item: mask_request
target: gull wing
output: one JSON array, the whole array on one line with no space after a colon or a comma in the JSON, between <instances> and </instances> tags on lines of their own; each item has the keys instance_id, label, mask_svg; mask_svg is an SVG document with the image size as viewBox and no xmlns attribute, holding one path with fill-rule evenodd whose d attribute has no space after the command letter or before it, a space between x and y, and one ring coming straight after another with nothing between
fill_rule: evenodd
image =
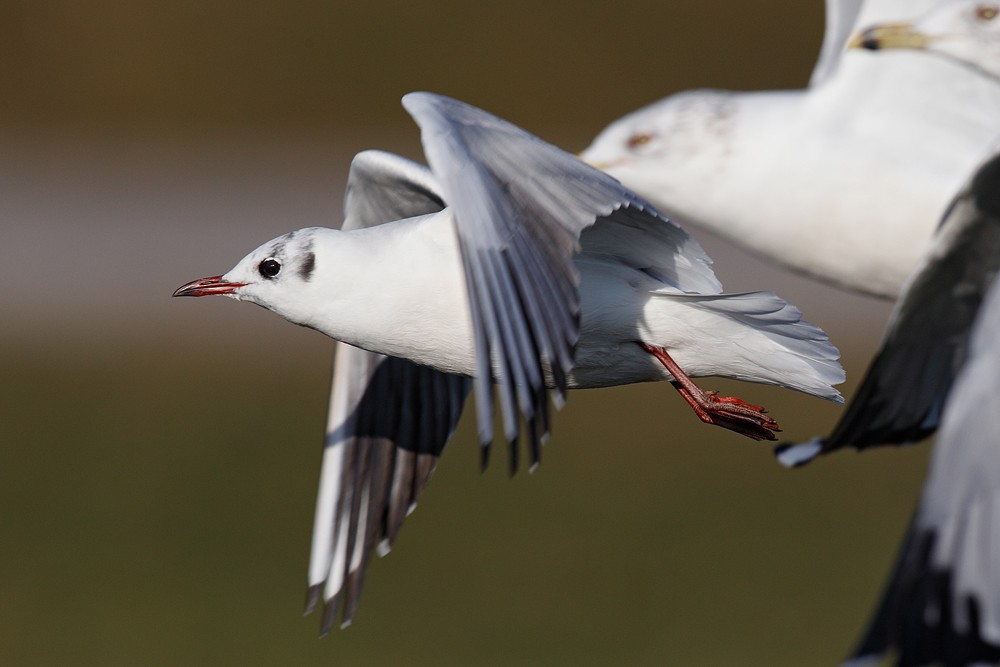
<instances>
[{"instance_id":1,"label":"gull wing","mask_svg":"<svg viewBox=\"0 0 1000 667\"><path fill-rule=\"evenodd\" d=\"M903 444L919 441L936 431L954 379L965 361L971 328L986 292L1000 266L1000 155L986 162L950 206L929 249L900 296L880 348L845 413L828 437L797 445L778 445L778 458L788 465L800 465L820 454L825 454L850 445L859 450L882 444Z\"/></svg>"},{"instance_id":2,"label":"gull wing","mask_svg":"<svg viewBox=\"0 0 1000 667\"><path fill-rule=\"evenodd\" d=\"M403 522L432 475L441 451L455 428L472 383L468 378L447 374L400 359L377 354L337 342L310 561L307 613L324 600L322 633L329 632L342 605L342 623L349 624L357 608L364 573L376 543L384 554L391 547ZM441 210L445 206L427 167L387 152L369 151L358 154L352 163L345 200L345 229L356 229Z\"/></svg>"},{"instance_id":3,"label":"gull wing","mask_svg":"<svg viewBox=\"0 0 1000 667\"><path fill-rule=\"evenodd\" d=\"M921 500L899 554L892 577L867 632L854 653L850 664L868 664L867 660L895 648L901 667L935 664L955 665L996 664L1000 659L1000 438L1000 413L993 405L1000 390L1000 281L994 280L974 327L969 355L949 397Z\"/></svg>"},{"instance_id":4,"label":"gull wing","mask_svg":"<svg viewBox=\"0 0 1000 667\"><path fill-rule=\"evenodd\" d=\"M626 226L661 226L674 241L656 274L682 291L719 289L706 254L683 230L609 176L515 126L481 110L449 98L425 93L411 93L403 98L403 105L421 128L424 149L435 178L455 216L469 296L477 355L476 402L480 437L485 462L493 432L493 386L495 380L513 467L517 462L517 437L523 424L530 438L532 463L538 463L540 442L548 432L548 393L545 386L550 383L557 406L564 400L567 374L571 368L579 331L578 275L572 258L581 248L580 234L600 218ZM613 255L618 246L612 245L603 251Z\"/></svg>"},{"instance_id":5,"label":"gull wing","mask_svg":"<svg viewBox=\"0 0 1000 667\"><path fill-rule=\"evenodd\" d=\"M341 229L348 230L370 227L393 221L439 211L445 208L445 203L429 167L391 153L375 150L368 150L357 154L351 164L344 201L344 211L345 219Z\"/></svg>"},{"instance_id":6,"label":"gull wing","mask_svg":"<svg viewBox=\"0 0 1000 667\"><path fill-rule=\"evenodd\" d=\"M825 18L824 35L820 54L811 76L809 86L815 86L821 84L831 76L836 69L847 42L853 31L856 21L861 10L862 0L825 0Z\"/></svg>"}]
</instances>

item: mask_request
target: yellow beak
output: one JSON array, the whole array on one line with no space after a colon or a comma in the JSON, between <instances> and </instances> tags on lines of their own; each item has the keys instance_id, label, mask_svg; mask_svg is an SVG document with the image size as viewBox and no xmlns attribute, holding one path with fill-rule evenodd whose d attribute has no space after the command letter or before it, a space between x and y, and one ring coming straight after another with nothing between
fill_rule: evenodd
<instances>
[{"instance_id":1,"label":"yellow beak","mask_svg":"<svg viewBox=\"0 0 1000 667\"><path fill-rule=\"evenodd\" d=\"M859 48L871 50L890 49L922 49L927 47L932 38L915 30L912 24L902 23L888 23L874 25L854 34L847 43L847 48Z\"/></svg>"}]
</instances>

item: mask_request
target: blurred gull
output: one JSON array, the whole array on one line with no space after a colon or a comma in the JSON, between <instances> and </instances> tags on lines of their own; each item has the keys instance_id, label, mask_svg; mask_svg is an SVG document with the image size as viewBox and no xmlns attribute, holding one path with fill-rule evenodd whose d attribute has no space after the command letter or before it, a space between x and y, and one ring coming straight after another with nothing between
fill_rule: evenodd
<instances>
[{"instance_id":1,"label":"blurred gull","mask_svg":"<svg viewBox=\"0 0 1000 667\"><path fill-rule=\"evenodd\" d=\"M955 62L917 52L867 53L858 49L842 52L853 26L910 17L948 3L937 0L827 1L827 23L821 55L808 88L802 90L746 92L698 90L679 93L627 115L605 128L581 155L678 220L707 229L768 260L843 287L881 297L894 298L916 264L945 207L985 155L984 149L1000 130L1000 83Z\"/></svg>"},{"instance_id":2,"label":"blurred gull","mask_svg":"<svg viewBox=\"0 0 1000 667\"><path fill-rule=\"evenodd\" d=\"M919 267L910 278L893 313L882 346L844 416L828 438L779 449L779 459L791 466L848 445L861 449L878 444L903 444L929 436L941 424L927 482L882 599L848 666L876 665L886 651L896 651L899 667L915 667L933 664L952 666L996 664L1000 657L1000 413L993 405L1000 390L1000 248L1000 143L994 143L988 159L950 206ZM1000 9L995 3L957 2L936 10L910 24L879 24L865 28L853 41L870 49L915 48L941 54L994 78L999 71L997 20Z\"/></svg>"},{"instance_id":3,"label":"blurred gull","mask_svg":"<svg viewBox=\"0 0 1000 667\"><path fill-rule=\"evenodd\" d=\"M968 352L958 355L965 359L948 399L925 486L916 512L899 553L890 581L870 625L848 664L855 666L877 664L881 655L892 649L898 653L898 667L915 667L933 664L952 666L997 664L1000 659L1000 412L995 405L1000 389L1000 280L994 278L976 319ZM980 191L991 211L980 224L991 227L989 247L996 256L1000 237L1000 156L986 164L973 181L972 192ZM959 279L951 293L966 302L962 309L974 313L982 282ZM934 313L941 301L930 299L925 323L937 317L949 317L950 312ZM950 219L970 213L970 202L960 200ZM956 253L956 259L968 253L969 245L962 242L941 253ZM955 351L958 346L942 341L942 349ZM996 274L995 259L987 274ZM975 294L963 294L963 288L971 288ZM972 262L983 269L981 257ZM968 336L959 336L964 347ZM966 232L966 242L975 238ZM948 291L945 283L938 290Z\"/></svg>"},{"instance_id":4,"label":"blurred gull","mask_svg":"<svg viewBox=\"0 0 1000 667\"><path fill-rule=\"evenodd\" d=\"M497 391L513 468L517 462L517 435L526 430L533 465L538 463L540 442L549 432L549 390L559 406L567 389L669 379L702 419L757 439L770 438L778 425L758 407L700 390L687 376L715 375L784 386L832 400L841 399L832 385L844 380L837 352L820 329L802 320L799 310L770 293L723 294L705 253L686 232L608 176L497 117L449 98L416 92L402 102L420 126L429 168L383 152L363 152L354 159L348 183L343 231L316 228L300 230L263 244L225 275L193 281L175 291L175 296L225 295L261 305L296 323L314 328L338 340L310 566L307 611L324 601L323 632L331 628L342 604L344 625L354 617L366 565L376 544L385 553L430 476L474 383L483 460L493 433L493 390Z\"/></svg>"},{"instance_id":5,"label":"blurred gull","mask_svg":"<svg viewBox=\"0 0 1000 667\"><path fill-rule=\"evenodd\" d=\"M794 467L849 445L859 450L883 444L905 444L922 440L935 432L955 376L965 363L971 326L984 296L1000 266L1000 157L991 158L981 167L967 187L954 200L919 265L905 287L890 317L881 346L844 414L828 437L797 445L776 447L780 461Z\"/></svg>"},{"instance_id":6,"label":"blurred gull","mask_svg":"<svg viewBox=\"0 0 1000 667\"><path fill-rule=\"evenodd\" d=\"M1000 141L992 142L991 156L952 202L924 256L907 283L893 311L883 342L854 398L829 437L798 445L778 447L779 457L786 465L800 465L817 456L851 445L859 450L881 444L904 444L924 439L936 430L947 395L967 352L969 330L985 293L1000 265L1000 169L997 165ZM1000 3L960 1L938 8L911 22L868 25L853 36L850 43L870 49L919 49L955 60L980 75L1000 79Z\"/></svg>"},{"instance_id":7,"label":"blurred gull","mask_svg":"<svg viewBox=\"0 0 1000 667\"><path fill-rule=\"evenodd\" d=\"M1000 2L982 2L969 0L949 3L909 23L888 23L869 26L855 35L849 42L852 47L874 50L891 49L913 49L944 56L995 79L1000 79Z\"/></svg>"}]
</instances>

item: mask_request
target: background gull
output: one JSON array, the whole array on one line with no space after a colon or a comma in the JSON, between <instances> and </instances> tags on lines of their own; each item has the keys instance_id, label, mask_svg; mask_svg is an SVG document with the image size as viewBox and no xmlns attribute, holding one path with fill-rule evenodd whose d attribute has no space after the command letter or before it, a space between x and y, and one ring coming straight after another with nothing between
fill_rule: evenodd
<instances>
[{"instance_id":1,"label":"background gull","mask_svg":"<svg viewBox=\"0 0 1000 667\"><path fill-rule=\"evenodd\" d=\"M914 49L949 58L980 73L1000 80L1000 2L979 2L966 0L946 4L910 22L873 24L866 27L854 35L850 41L850 46L872 50L897 49Z\"/></svg>"},{"instance_id":2,"label":"background gull","mask_svg":"<svg viewBox=\"0 0 1000 667\"><path fill-rule=\"evenodd\" d=\"M914 16L944 1L898 2L871 0L864 2L827 2L827 34L809 89L742 93L716 90L695 90L676 94L623 117L603 130L582 154L677 219L708 230L774 262L843 287L882 297L894 298L914 266L949 200L984 156L984 148L1000 131L1000 84L957 63L914 52L886 53L840 52L852 26Z\"/></svg>"},{"instance_id":3,"label":"background gull","mask_svg":"<svg viewBox=\"0 0 1000 667\"><path fill-rule=\"evenodd\" d=\"M874 665L886 651L898 653L897 667L916 667L934 664L953 666L996 664L1000 659L1000 472L997 434L1000 430L1000 412L990 406L1000 388L1000 281L994 281L974 327L968 359L957 380L944 415L925 488L885 592L868 629L847 665Z\"/></svg>"},{"instance_id":4,"label":"background gull","mask_svg":"<svg viewBox=\"0 0 1000 667\"><path fill-rule=\"evenodd\" d=\"M941 425L927 481L882 599L849 664L872 664L888 651L896 652L899 666L996 664L1000 657L1000 471L997 465L998 412L990 407L1000 385L1000 347L996 343L1000 320L1000 284L996 277L1000 264L1000 156L994 143L992 154L951 204L925 256L902 292L880 349L847 410L829 437L790 447L779 447L779 459L792 466L848 445L861 449L880 444L906 444L931 435ZM957 2L910 23L877 24L860 31L853 41L870 49L917 48L946 55L991 77L998 71L996 18L1000 8L994 3Z\"/></svg>"},{"instance_id":5,"label":"background gull","mask_svg":"<svg viewBox=\"0 0 1000 667\"><path fill-rule=\"evenodd\" d=\"M363 154L355 160L347 196L347 230L305 229L266 242L224 275L192 281L175 291L175 296L225 295L254 303L365 351L341 349L335 374L329 433L324 453L310 573L309 611L322 598L326 603L322 631L329 630L343 601L345 625L353 618L369 553L379 540L386 552L434 469L438 455L455 426L473 377L483 453L493 437L493 382L496 386L513 468L517 468L517 436L526 430L534 466L549 428L547 387L560 406L568 388L588 388L669 379L703 419L757 439L771 438L778 425L756 406L700 390L687 375L715 375L784 386L835 401L841 397L831 385L844 381L837 353L822 331L802 319L798 310L770 293L723 294L703 250L683 230L606 175L496 117L449 98L417 92L404 97L404 105L419 124L431 170L387 154Z\"/></svg>"},{"instance_id":6,"label":"background gull","mask_svg":"<svg viewBox=\"0 0 1000 667\"><path fill-rule=\"evenodd\" d=\"M907 283L891 316L882 344L845 412L829 436L794 446L778 445L778 459L788 466L802 465L817 456L851 445L860 450L876 445L913 443L935 433L955 377L965 363L971 326L1000 263L1000 156L987 161L953 202L918 267Z\"/></svg>"}]
</instances>

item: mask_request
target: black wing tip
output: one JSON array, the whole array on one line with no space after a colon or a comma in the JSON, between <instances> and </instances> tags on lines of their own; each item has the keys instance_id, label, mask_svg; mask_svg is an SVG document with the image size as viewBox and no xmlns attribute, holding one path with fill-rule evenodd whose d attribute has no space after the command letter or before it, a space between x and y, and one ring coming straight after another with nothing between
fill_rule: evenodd
<instances>
[{"instance_id":1,"label":"black wing tip","mask_svg":"<svg viewBox=\"0 0 1000 667\"><path fill-rule=\"evenodd\" d=\"M485 473L489 465L490 455L490 443L482 443L480 449L480 473Z\"/></svg>"},{"instance_id":2,"label":"black wing tip","mask_svg":"<svg viewBox=\"0 0 1000 667\"><path fill-rule=\"evenodd\" d=\"M310 585L307 589L305 606L303 615L309 615L313 613L322 600L322 592L325 584L321 583L319 584Z\"/></svg>"},{"instance_id":3,"label":"black wing tip","mask_svg":"<svg viewBox=\"0 0 1000 667\"><path fill-rule=\"evenodd\" d=\"M329 601L324 606L319 636L326 637L331 631L336 621L338 604L338 598L336 597ZM341 626L345 628L345 624L350 624L350 619L344 619Z\"/></svg>"}]
</instances>

